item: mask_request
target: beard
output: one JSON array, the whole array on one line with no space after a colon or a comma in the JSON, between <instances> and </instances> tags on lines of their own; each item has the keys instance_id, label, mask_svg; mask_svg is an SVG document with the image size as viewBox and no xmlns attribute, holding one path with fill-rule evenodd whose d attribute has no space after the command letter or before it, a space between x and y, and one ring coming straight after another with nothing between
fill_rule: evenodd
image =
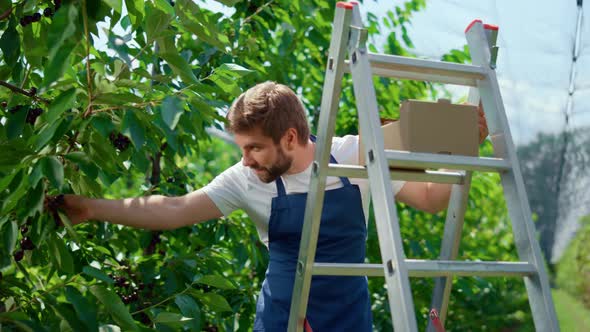
<instances>
[{"instance_id":1,"label":"beard","mask_svg":"<svg viewBox=\"0 0 590 332\"><path fill-rule=\"evenodd\" d=\"M272 166L268 167L264 167L257 165L251 168L257 171L256 173L260 180L265 183L269 183L275 181L279 177L290 169L293 161L293 158L285 155L281 147L277 148L277 161Z\"/></svg>"}]
</instances>

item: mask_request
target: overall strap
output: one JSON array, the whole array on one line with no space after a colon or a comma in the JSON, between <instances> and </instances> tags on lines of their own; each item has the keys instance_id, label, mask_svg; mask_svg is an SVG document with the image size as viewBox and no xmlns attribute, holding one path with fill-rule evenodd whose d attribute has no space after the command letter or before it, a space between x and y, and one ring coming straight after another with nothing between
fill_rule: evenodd
<instances>
[{"instance_id":1,"label":"overall strap","mask_svg":"<svg viewBox=\"0 0 590 332\"><path fill-rule=\"evenodd\" d=\"M284 184L280 176L275 180L278 196L286 196L286 192ZM339 177L344 186L348 186L351 185L350 180L346 177ZM330 163L337 164L339 163L337 161L332 154L330 154ZM310 137L311 141L315 143L316 139L316 135L310 135Z\"/></svg>"}]
</instances>

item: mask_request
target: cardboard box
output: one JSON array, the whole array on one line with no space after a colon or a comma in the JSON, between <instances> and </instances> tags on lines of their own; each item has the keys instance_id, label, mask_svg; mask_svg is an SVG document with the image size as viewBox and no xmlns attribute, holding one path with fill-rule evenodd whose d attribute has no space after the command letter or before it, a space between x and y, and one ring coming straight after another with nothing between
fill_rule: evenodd
<instances>
[{"instance_id":1,"label":"cardboard box","mask_svg":"<svg viewBox=\"0 0 590 332\"><path fill-rule=\"evenodd\" d=\"M402 103L399 120L387 123L387 120L383 121L384 125L382 126L385 149L390 150L458 155L477 156L479 149L479 136L477 107L473 105L452 104L449 100L439 98L438 102L433 102L413 100L407 100ZM359 160L361 165L365 164L365 155L363 145L359 137Z\"/></svg>"}]
</instances>

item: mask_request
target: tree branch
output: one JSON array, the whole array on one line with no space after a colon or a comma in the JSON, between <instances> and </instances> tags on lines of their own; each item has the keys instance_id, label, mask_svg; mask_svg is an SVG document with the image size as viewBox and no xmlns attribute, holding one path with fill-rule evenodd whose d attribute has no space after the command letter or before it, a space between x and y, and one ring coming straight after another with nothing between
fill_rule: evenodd
<instances>
[{"instance_id":1,"label":"tree branch","mask_svg":"<svg viewBox=\"0 0 590 332\"><path fill-rule=\"evenodd\" d=\"M50 104L50 101L44 98L36 96L36 95L30 92L20 88L19 87L4 81L0 80L0 86L3 86L7 88L16 93L22 94L39 102L42 102L46 104Z\"/></svg>"}]
</instances>

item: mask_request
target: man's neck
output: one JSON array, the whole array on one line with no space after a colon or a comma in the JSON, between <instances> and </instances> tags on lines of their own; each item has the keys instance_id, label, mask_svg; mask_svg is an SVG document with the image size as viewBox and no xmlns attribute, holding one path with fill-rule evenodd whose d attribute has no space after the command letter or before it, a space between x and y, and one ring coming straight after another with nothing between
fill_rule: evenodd
<instances>
[{"instance_id":1,"label":"man's neck","mask_svg":"<svg viewBox=\"0 0 590 332\"><path fill-rule=\"evenodd\" d=\"M291 167L286 173L287 175L300 173L306 170L313 161L314 159L315 147L315 143L308 139L308 143L304 146L299 146L295 152L293 158L293 162Z\"/></svg>"}]
</instances>

